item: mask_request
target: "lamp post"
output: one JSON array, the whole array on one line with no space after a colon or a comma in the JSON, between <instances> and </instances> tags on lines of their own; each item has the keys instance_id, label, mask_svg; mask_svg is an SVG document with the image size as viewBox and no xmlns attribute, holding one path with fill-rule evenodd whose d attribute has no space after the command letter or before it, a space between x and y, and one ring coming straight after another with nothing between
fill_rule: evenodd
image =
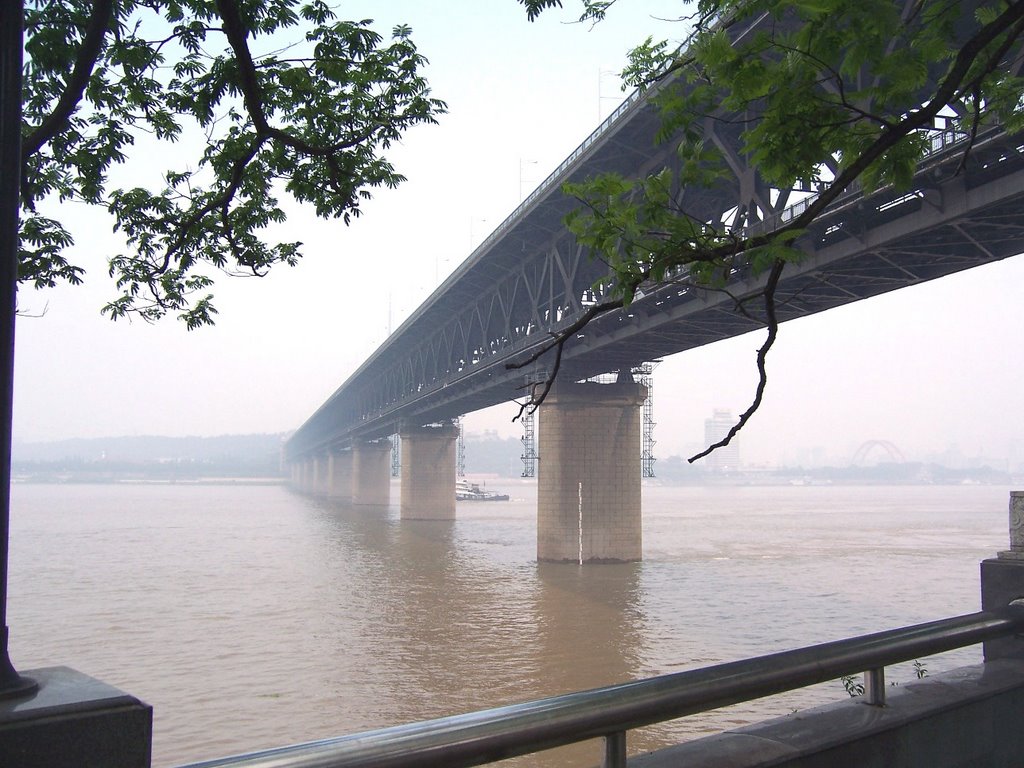
<instances>
[{"instance_id":1,"label":"lamp post","mask_svg":"<svg viewBox=\"0 0 1024 768\"><path fill-rule=\"evenodd\" d=\"M10 660L8 650L8 631L6 618L9 535L14 353L18 249L18 220L21 165L21 89L23 0L5 0L0 3L0 698L9 698L28 694L37 688L35 682L18 674Z\"/></svg>"},{"instance_id":2,"label":"lamp post","mask_svg":"<svg viewBox=\"0 0 1024 768\"><path fill-rule=\"evenodd\" d=\"M612 76L621 82L621 75L617 72L610 70L604 70L599 68L598 73L597 96L597 110L598 124L604 119L602 102L605 100L622 100L621 91L619 96L604 96L602 92L602 85L603 79L607 76Z\"/></svg>"},{"instance_id":3,"label":"lamp post","mask_svg":"<svg viewBox=\"0 0 1024 768\"><path fill-rule=\"evenodd\" d=\"M519 164L519 200L521 203L524 197L523 193L524 175L524 166L531 165L538 165L538 160L525 160L520 157Z\"/></svg>"},{"instance_id":4,"label":"lamp post","mask_svg":"<svg viewBox=\"0 0 1024 768\"><path fill-rule=\"evenodd\" d=\"M475 233L476 229L475 225L478 223L482 224L486 224L488 220L487 218L470 216L469 225L469 248L471 252L478 244Z\"/></svg>"}]
</instances>

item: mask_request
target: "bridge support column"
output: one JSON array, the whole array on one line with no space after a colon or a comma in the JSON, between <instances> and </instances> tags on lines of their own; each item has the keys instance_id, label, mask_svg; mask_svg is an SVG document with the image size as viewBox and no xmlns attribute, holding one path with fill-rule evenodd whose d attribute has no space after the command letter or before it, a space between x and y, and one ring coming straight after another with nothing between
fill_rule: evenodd
<instances>
[{"instance_id":1,"label":"bridge support column","mask_svg":"<svg viewBox=\"0 0 1024 768\"><path fill-rule=\"evenodd\" d=\"M588 382L583 384L555 384L541 407L538 434L538 561L607 562L636 561L642 558L641 481L641 408L646 395L645 386L631 382L604 384Z\"/></svg>"},{"instance_id":2,"label":"bridge support column","mask_svg":"<svg viewBox=\"0 0 1024 768\"><path fill-rule=\"evenodd\" d=\"M311 492L317 495L326 495L328 491L328 457L324 455L318 455L313 458L313 474Z\"/></svg>"},{"instance_id":3,"label":"bridge support column","mask_svg":"<svg viewBox=\"0 0 1024 768\"><path fill-rule=\"evenodd\" d=\"M298 488L301 492L306 493L312 492L312 480L313 474L312 459L308 457L302 459L299 465L299 477Z\"/></svg>"},{"instance_id":4,"label":"bridge support column","mask_svg":"<svg viewBox=\"0 0 1024 768\"><path fill-rule=\"evenodd\" d=\"M1024 600L1024 491L1010 492L1009 515L1010 550L998 552L998 557L982 561L981 568L982 610L999 609L1016 600ZM984 657L986 662L1002 658L1024 660L1024 639L1017 637L1007 637L984 642Z\"/></svg>"},{"instance_id":5,"label":"bridge support column","mask_svg":"<svg viewBox=\"0 0 1024 768\"><path fill-rule=\"evenodd\" d=\"M387 506L390 502L390 469L391 445L389 440L383 439L378 441L358 441L354 443L352 451L352 504L359 505Z\"/></svg>"},{"instance_id":6,"label":"bridge support column","mask_svg":"<svg viewBox=\"0 0 1024 768\"><path fill-rule=\"evenodd\" d=\"M401 451L402 461L401 484L401 518L408 519L455 520L456 443L459 429L453 425L433 427L404 427L401 432Z\"/></svg>"},{"instance_id":7,"label":"bridge support column","mask_svg":"<svg viewBox=\"0 0 1024 768\"><path fill-rule=\"evenodd\" d=\"M328 454L327 477L327 495L332 498L351 501L353 488L353 451L343 451L333 450Z\"/></svg>"}]
</instances>

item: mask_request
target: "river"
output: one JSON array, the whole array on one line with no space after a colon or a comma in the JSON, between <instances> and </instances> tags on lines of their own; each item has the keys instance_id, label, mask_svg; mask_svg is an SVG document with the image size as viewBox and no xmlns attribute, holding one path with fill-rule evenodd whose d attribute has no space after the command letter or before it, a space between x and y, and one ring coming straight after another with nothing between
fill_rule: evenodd
<instances>
[{"instance_id":1,"label":"river","mask_svg":"<svg viewBox=\"0 0 1024 768\"><path fill-rule=\"evenodd\" d=\"M66 664L133 694L154 706L154 766L165 766L462 712L691 668L979 610L978 562L1007 547L1009 488L984 486L686 488L644 487L644 562L616 565L538 564L535 559L535 484L493 481L489 489L511 492L510 502L460 502L455 522L400 521L397 509L360 509L306 497L276 486L100 485L14 485L12 499L9 607L12 658L19 670ZM631 753L845 696L839 682L653 727L629 736ZM600 744L590 743L512 761L519 766L581 766L599 763ZM981 659L978 648L924 661L932 672ZM910 680L913 669L890 669L889 679Z\"/></svg>"}]
</instances>

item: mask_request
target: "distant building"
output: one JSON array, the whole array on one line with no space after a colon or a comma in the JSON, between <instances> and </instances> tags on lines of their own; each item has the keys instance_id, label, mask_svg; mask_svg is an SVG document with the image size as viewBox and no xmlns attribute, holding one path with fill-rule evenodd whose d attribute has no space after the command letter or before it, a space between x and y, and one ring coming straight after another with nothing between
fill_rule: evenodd
<instances>
[{"instance_id":1,"label":"distant building","mask_svg":"<svg viewBox=\"0 0 1024 768\"><path fill-rule=\"evenodd\" d=\"M734 471L740 468L739 436L732 439L728 445L717 449L704 459L705 467L712 471ZM736 422L730 410L724 409L715 409L711 418L705 420L705 442L707 447L718 442L725 437Z\"/></svg>"}]
</instances>

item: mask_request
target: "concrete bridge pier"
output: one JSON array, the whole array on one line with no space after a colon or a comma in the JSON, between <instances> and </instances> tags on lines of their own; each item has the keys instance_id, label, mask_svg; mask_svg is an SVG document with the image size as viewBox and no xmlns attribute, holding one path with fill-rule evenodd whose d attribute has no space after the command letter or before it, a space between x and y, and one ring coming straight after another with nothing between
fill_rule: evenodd
<instances>
[{"instance_id":1,"label":"concrete bridge pier","mask_svg":"<svg viewBox=\"0 0 1024 768\"><path fill-rule=\"evenodd\" d=\"M642 556L641 484L641 410L647 389L638 383L621 381L611 384L557 382L541 405L538 432L538 493L537 556L539 561L604 562L638 561Z\"/></svg>"},{"instance_id":2,"label":"concrete bridge pier","mask_svg":"<svg viewBox=\"0 0 1024 768\"><path fill-rule=\"evenodd\" d=\"M317 454L312 460L312 479L310 491L314 494L320 496L327 495L328 489L328 455Z\"/></svg>"},{"instance_id":3,"label":"concrete bridge pier","mask_svg":"<svg viewBox=\"0 0 1024 768\"><path fill-rule=\"evenodd\" d=\"M353 493L353 450L331 450L328 455L326 493L331 498L347 501L351 501Z\"/></svg>"},{"instance_id":4,"label":"concrete bridge pier","mask_svg":"<svg viewBox=\"0 0 1024 768\"><path fill-rule=\"evenodd\" d=\"M309 456L301 460L298 464L299 469L298 476L297 489L304 493L308 493L312 492L313 484L313 460Z\"/></svg>"},{"instance_id":5,"label":"concrete bridge pier","mask_svg":"<svg viewBox=\"0 0 1024 768\"><path fill-rule=\"evenodd\" d=\"M458 436L458 428L452 424L437 426L404 426L400 432L402 464L401 481L401 518L408 519L455 520L456 443Z\"/></svg>"},{"instance_id":6,"label":"concrete bridge pier","mask_svg":"<svg viewBox=\"0 0 1024 768\"><path fill-rule=\"evenodd\" d=\"M391 444L388 438L376 441L356 441L352 447L351 488L352 504L359 505L387 506L390 502L390 468Z\"/></svg>"}]
</instances>

